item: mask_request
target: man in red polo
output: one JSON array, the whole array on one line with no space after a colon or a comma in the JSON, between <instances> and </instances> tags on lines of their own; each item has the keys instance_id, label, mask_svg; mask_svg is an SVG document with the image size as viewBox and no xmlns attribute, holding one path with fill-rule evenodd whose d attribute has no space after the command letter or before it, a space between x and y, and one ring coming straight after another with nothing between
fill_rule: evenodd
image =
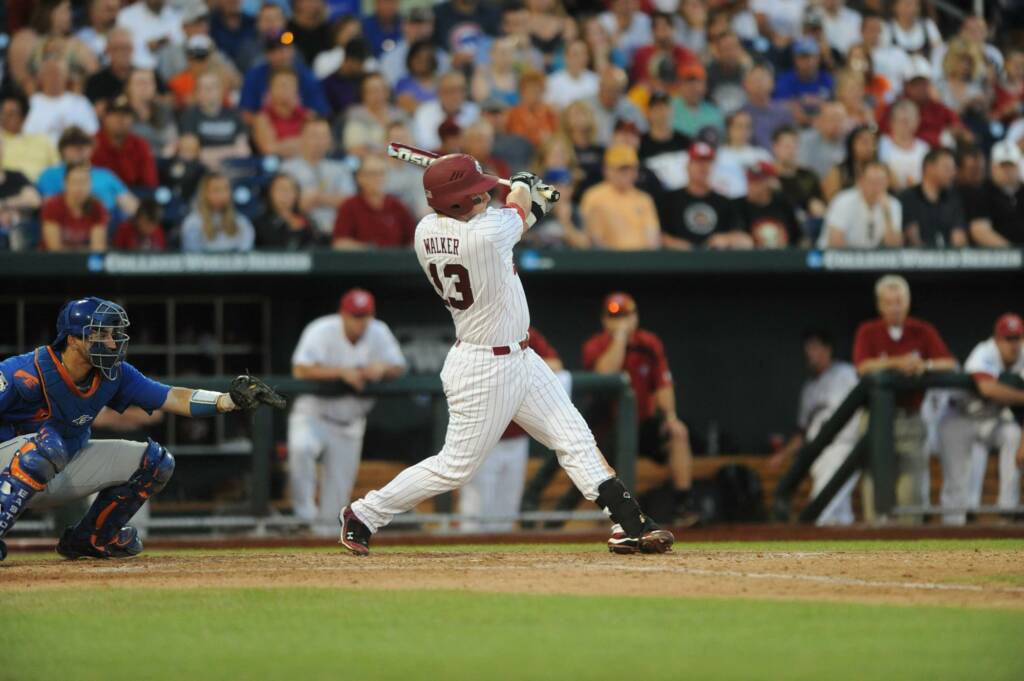
<instances>
[{"instance_id":1,"label":"man in red polo","mask_svg":"<svg viewBox=\"0 0 1024 681\"><path fill-rule=\"evenodd\" d=\"M909 316L910 290L907 281L899 275L885 275L876 283L875 290L879 318L864 322L858 327L854 342L853 361L859 375L889 370L914 377L928 371L954 371L958 365L940 335L930 323ZM924 447L926 432L920 414L923 392L916 391L897 396L894 426L894 452L897 458L896 498L898 506L923 506L927 500L921 496L927 473L927 457ZM865 476L863 487L865 520L874 521L874 492L871 476Z\"/></svg>"},{"instance_id":2,"label":"man in red polo","mask_svg":"<svg viewBox=\"0 0 1024 681\"><path fill-rule=\"evenodd\" d=\"M382 248L410 247L415 230L416 221L402 202L397 198L385 192L387 173L387 160L377 156L366 156L356 174L356 181L359 189L358 194L344 201L339 207L333 233L333 248L341 250L355 250L373 247Z\"/></svg>"},{"instance_id":3,"label":"man in red polo","mask_svg":"<svg viewBox=\"0 0 1024 681\"><path fill-rule=\"evenodd\" d=\"M129 187L156 188L158 181L156 164L148 143L141 137L132 133L133 113L126 97L122 95L114 99L104 114L102 128L96 136L96 145L92 157L92 164L99 167L105 167L112 171Z\"/></svg>"},{"instance_id":4,"label":"man in red polo","mask_svg":"<svg viewBox=\"0 0 1024 681\"><path fill-rule=\"evenodd\" d=\"M601 321L604 330L590 338L583 346L583 368L603 374L628 373L636 397L639 439L639 454L669 465L676 510L676 521L693 525L699 518L692 511L692 454L687 426L677 417L674 385L662 342L654 333L638 327L638 314L635 300L627 293L616 292L607 296L603 304Z\"/></svg>"}]
</instances>

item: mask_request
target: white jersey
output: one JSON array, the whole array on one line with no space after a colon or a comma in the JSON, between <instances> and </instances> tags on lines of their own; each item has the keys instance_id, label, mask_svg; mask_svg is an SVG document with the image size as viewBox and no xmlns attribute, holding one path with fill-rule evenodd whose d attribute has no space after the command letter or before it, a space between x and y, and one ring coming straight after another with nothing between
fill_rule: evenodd
<instances>
[{"instance_id":1,"label":"white jersey","mask_svg":"<svg viewBox=\"0 0 1024 681\"><path fill-rule=\"evenodd\" d=\"M364 334L353 344L344 333L341 316L337 313L315 319L306 326L293 353L292 365L314 365L343 368L365 367L374 363L384 363L395 366L406 366L405 361L397 341L386 323L377 319L371 320ZM375 400L356 396L326 397L310 395L303 395L296 398L292 413L322 418L339 425L362 425L361 421L372 408Z\"/></svg>"},{"instance_id":2,"label":"white jersey","mask_svg":"<svg viewBox=\"0 0 1024 681\"><path fill-rule=\"evenodd\" d=\"M968 357L964 366L964 372L973 375L984 374L997 380L1003 372L1012 372L1024 377L1024 352L1013 365L1008 367L1004 365L994 339L990 338L977 344ZM987 400L972 395L967 404L967 411L969 415L985 418L996 417L1004 412L1004 407Z\"/></svg>"},{"instance_id":3,"label":"white jersey","mask_svg":"<svg viewBox=\"0 0 1024 681\"><path fill-rule=\"evenodd\" d=\"M800 399L797 424L807 435L807 439L812 439L825 422L839 406L858 382L859 378L853 366L846 362L836 361L824 372L807 380L802 389ZM846 430L857 420L852 418L840 435L847 435Z\"/></svg>"},{"instance_id":4,"label":"white jersey","mask_svg":"<svg viewBox=\"0 0 1024 681\"><path fill-rule=\"evenodd\" d=\"M464 221L433 213L422 218L416 228L414 243L417 258L427 277L452 314L457 339L464 343L485 346L514 346L527 337L530 320L529 310L524 291L513 260L512 249L522 236L524 225L522 217L516 209L489 207L485 212Z\"/></svg>"}]
</instances>

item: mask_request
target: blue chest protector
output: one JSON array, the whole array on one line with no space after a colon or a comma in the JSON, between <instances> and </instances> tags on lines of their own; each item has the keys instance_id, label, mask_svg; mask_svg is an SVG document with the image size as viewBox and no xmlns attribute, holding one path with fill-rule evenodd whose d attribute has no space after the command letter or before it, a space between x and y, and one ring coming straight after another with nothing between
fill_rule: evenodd
<instances>
[{"instance_id":1,"label":"blue chest protector","mask_svg":"<svg viewBox=\"0 0 1024 681\"><path fill-rule=\"evenodd\" d=\"M84 391L78 388L67 374L51 347L47 346L35 349L34 360L49 412L48 425L62 437L71 458L88 443L91 433L91 423L119 390L122 373L116 380L104 380L95 371L89 388Z\"/></svg>"}]
</instances>

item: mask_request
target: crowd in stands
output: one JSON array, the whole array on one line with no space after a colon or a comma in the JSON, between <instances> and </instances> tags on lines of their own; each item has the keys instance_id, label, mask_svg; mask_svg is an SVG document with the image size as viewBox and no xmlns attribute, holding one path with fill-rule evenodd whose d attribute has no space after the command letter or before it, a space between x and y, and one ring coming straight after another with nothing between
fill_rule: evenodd
<instances>
[{"instance_id":1,"label":"crowd in stands","mask_svg":"<svg viewBox=\"0 0 1024 681\"><path fill-rule=\"evenodd\" d=\"M265 0L9 0L0 19L7 38L0 84L0 249L48 251L214 251L408 248L417 219L427 212L419 169L384 156L388 140L446 153L469 152L496 175L529 168L561 191L563 199L526 240L542 247L616 250L789 248L1004 247L1024 244L1024 15L1015 3L985 3L986 15L973 15L974 2L951 3L961 16L941 12L925 0L467 0Z\"/></svg>"}]
</instances>

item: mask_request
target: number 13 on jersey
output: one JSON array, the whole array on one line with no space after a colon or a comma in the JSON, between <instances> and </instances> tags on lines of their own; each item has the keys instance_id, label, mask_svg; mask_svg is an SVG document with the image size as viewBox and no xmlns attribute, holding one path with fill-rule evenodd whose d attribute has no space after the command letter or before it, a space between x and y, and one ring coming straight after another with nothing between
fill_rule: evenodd
<instances>
[{"instance_id":1,"label":"number 13 on jersey","mask_svg":"<svg viewBox=\"0 0 1024 681\"><path fill-rule=\"evenodd\" d=\"M444 266L441 272L446 282L451 281L454 291L459 297L445 297L445 289L436 264L432 263L429 266L429 273L435 288L446 305L457 310L467 310L474 302L474 296L468 270L462 264L450 263Z\"/></svg>"}]
</instances>

